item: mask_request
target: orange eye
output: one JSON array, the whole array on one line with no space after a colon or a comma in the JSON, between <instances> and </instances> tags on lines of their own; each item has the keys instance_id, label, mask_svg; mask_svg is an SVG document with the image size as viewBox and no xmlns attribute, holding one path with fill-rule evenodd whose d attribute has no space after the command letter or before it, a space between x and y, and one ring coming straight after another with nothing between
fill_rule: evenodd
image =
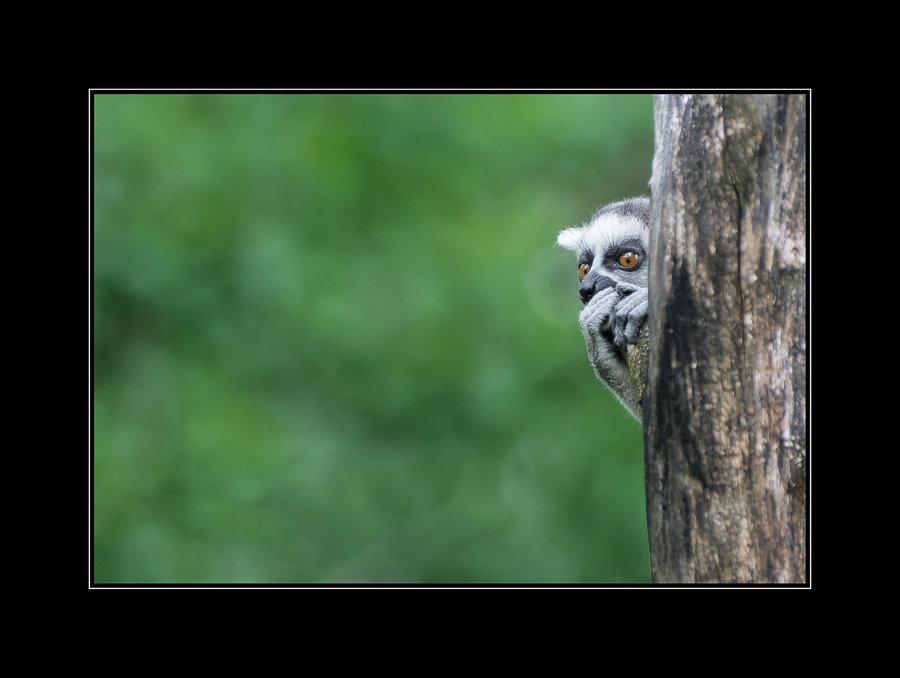
<instances>
[{"instance_id":1,"label":"orange eye","mask_svg":"<svg viewBox=\"0 0 900 678\"><path fill-rule=\"evenodd\" d=\"M618 262L620 266L627 269L632 268L637 264L640 258L640 255L632 251L628 251L623 254L619 257Z\"/></svg>"},{"instance_id":2,"label":"orange eye","mask_svg":"<svg viewBox=\"0 0 900 678\"><path fill-rule=\"evenodd\" d=\"M590 269L590 264L582 264L579 268L579 275L581 280L584 280Z\"/></svg>"}]
</instances>

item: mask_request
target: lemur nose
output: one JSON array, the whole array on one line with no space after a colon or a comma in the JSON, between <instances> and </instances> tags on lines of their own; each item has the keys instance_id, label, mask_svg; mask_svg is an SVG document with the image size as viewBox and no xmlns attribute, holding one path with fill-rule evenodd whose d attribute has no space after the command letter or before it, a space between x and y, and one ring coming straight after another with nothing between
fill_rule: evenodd
<instances>
[{"instance_id":1,"label":"lemur nose","mask_svg":"<svg viewBox=\"0 0 900 678\"><path fill-rule=\"evenodd\" d=\"M582 282L579 288L579 295L581 300L585 305L600 291L609 287L615 287L616 283L614 279L601 275L595 275L591 271Z\"/></svg>"},{"instance_id":2,"label":"lemur nose","mask_svg":"<svg viewBox=\"0 0 900 678\"><path fill-rule=\"evenodd\" d=\"M594 294L592 288L587 290L583 284L579 289L579 295L581 300L583 304L587 304L590 300Z\"/></svg>"}]
</instances>

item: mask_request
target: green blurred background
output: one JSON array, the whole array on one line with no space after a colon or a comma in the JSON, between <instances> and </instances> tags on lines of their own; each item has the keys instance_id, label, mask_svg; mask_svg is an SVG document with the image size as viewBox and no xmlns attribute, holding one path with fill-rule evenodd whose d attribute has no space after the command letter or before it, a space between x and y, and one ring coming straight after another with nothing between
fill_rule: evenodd
<instances>
[{"instance_id":1,"label":"green blurred background","mask_svg":"<svg viewBox=\"0 0 900 678\"><path fill-rule=\"evenodd\" d=\"M574 256L554 246L557 230L586 221L602 203L646 193L653 150L652 98L644 95L550 94L110 94L94 94L93 373L93 564L96 583L639 583L650 581L645 515L641 429L592 374L580 332Z\"/></svg>"}]
</instances>

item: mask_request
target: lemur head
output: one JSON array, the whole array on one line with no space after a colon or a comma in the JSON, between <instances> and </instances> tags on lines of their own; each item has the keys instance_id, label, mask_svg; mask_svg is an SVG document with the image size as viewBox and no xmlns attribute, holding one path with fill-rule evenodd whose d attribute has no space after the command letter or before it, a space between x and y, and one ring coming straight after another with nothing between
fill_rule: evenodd
<instances>
[{"instance_id":1,"label":"lemur head","mask_svg":"<svg viewBox=\"0 0 900 678\"><path fill-rule=\"evenodd\" d=\"M595 294L607 287L626 282L645 289L648 285L648 273L647 261L649 229L649 200L645 198L633 198L608 205L597 211L585 226L568 228L559 233L557 244L576 253L580 280L579 295L583 303L587 304Z\"/></svg>"}]
</instances>

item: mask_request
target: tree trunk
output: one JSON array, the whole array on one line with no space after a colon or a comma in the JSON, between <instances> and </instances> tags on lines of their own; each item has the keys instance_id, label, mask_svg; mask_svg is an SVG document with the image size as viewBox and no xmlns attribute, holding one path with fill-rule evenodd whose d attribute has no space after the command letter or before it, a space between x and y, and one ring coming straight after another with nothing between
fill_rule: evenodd
<instances>
[{"instance_id":1,"label":"tree trunk","mask_svg":"<svg viewBox=\"0 0 900 678\"><path fill-rule=\"evenodd\" d=\"M656 146L651 184L651 249L648 376L644 400L645 476L652 576L655 582L807 582L806 514L807 488L806 431L806 199L807 96L803 94L770 95L658 96L655 101Z\"/></svg>"}]
</instances>

